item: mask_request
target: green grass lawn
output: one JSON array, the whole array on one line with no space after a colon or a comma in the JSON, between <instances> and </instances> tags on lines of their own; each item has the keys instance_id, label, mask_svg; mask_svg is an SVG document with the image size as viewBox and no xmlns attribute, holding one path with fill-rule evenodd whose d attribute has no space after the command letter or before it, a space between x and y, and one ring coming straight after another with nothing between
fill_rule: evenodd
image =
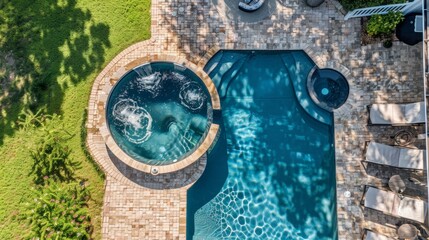
<instances>
[{"instance_id":1,"label":"green grass lawn","mask_svg":"<svg viewBox=\"0 0 429 240\"><path fill-rule=\"evenodd\" d=\"M25 202L31 201L33 197L29 189L33 186L29 173L33 162L28 151L34 148L37 140L34 133L37 129L24 131L17 128L16 123L18 115L25 109L46 109L47 114L57 113L63 117L57 124L62 125L75 136L66 142L72 150L72 158L81 162L83 167L76 172L78 176L87 179L91 193L90 210L95 227L94 238L101 239L101 211L104 187L104 181L91 162L84 154L80 134L85 109L88 103L90 89L96 76L109 61L122 50L134 43L150 38L150 0L38 0L34 1L16 0L9 3L0 3L0 55L5 59L13 59L7 64L0 64L0 95L8 91L13 95L0 100L0 106L0 239L21 239L28 230L24 220L20 218Z\"/></svg>"}]
</instances>

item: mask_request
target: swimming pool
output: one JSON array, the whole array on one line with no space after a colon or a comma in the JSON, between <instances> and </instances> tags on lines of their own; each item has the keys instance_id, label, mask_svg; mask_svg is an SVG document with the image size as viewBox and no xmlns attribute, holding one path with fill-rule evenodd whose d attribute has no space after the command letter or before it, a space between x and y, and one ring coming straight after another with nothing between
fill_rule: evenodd
<instances>
[{"instance_id":1,"label":"swimming pool","mask_svg":"<svg viewBox=\"0 0 429 240\"><path fill-rule=\"evenodd\" d=\"M204 68L216 85L221 98L222 116L215 120L221 125L221 134L216 145L208 155L207 167L203 175L188 191L187 217L187 239L337 239L336 195L333 121L332 113L320 108L312 102L306 88L307 75L315 66L314 62L302 51L219 51Z\"/></svg>"}]
</instances>

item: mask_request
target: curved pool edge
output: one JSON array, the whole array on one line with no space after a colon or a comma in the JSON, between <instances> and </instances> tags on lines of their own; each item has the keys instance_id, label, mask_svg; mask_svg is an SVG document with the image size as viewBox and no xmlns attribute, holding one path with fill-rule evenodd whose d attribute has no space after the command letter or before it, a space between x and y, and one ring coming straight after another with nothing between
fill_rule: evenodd
<instances>
[{"instance_id":1,"label":"curved pool edge","mask_svg":"<svg viewBox=\"0 0 429 240\"><path fill-rule=\"evenodd\" d=\"M89 131L98 131L105 143L107 148L124 163L129 166L140 171L154 175L170 173L183 169L199 160L207 151L215 141L219 130L219 125L214 123L209 124L209 129L205 137L201 142L198 148L192 153L178 162L172 164L160 166L154 166L142 163L134 159L125 153L115 142L107 126L106 115L107 104L110 93L123 74L143 64L157 62L171 62L186 67L201 79L210 95L211 103L213 111L221 110L220 99L216 87L208 75L198 66L185 58L164 54L148 54L148 55L138 58L118 68L110 68L106 67L99 75L97 79L101 78L101 81L94 83L90 100L90 108L96 106L96 111L92 113L91 120L98 119L96 126L87 126ZM101 90L98 85L105 85ZM102 159L97 159L98 162L107 160ZM99 84L104 82L104 84Z\"/></svg>"},{"instance_id":2,"label":"curved pool edge","mask_svg":"<svg viewBox=\"0 0 429 240\"><path fill-rule=\"evenodd\" d=\"M350 89L349 84L346 78L340 72L335 69L331 68L319 68L316 64L316 66L312 68L307 77L307 90L313 102L321 108L325 109L326 111L333 112L338 109L342 107L347 101L350 93ZM332 106L325 101L319 99L316 93L315 86L314 86L316 81L321 80L320 78L316 79L312 77L319 72L323 75L322 71L327 72L327 71L332 72L336 74L338 78L330 80L340 84L341 92L346 92L346 96L341 96L339 97L341 101L338 105ZM338 101L338 97L336 100Z\"/></svg>"},{"instance_id":3,"label":"curved pool edge","mask_svg":"<svg viewBox=\"0 0 429 240\"><path fill-rule=\"evenodd\" d=\"M152 175L164 174L174 172L182 169L192 164L197 161L208 151L211 146L215 142L219 129L219 125L212 123L210 127L206 136L198 148L188 156L177 162L172 164L166 165L158 165L156 166L143 163L138 161L131 157L122 150L116 143L110 133L106 124L100 127L100 132L109 150L124 163L130 167L144 172L154 174Z\"/></svg>"}]
</instances>

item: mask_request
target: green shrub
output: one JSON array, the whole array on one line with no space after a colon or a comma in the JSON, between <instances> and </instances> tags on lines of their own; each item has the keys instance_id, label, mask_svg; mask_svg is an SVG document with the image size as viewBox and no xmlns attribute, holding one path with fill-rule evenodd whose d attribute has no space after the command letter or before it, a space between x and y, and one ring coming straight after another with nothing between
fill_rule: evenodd
<instances>
[{"instance_id":1,"label":"green shrub","mask_svg":"<svg viewBox=\"0 0 429 240\"><path fill-rule=\"evenodd\" d=\"M69 158L71 151L68 147L64 147L57 138L53 137L39 143L36 149L30 153L33 160L32 173L34 173L34 177L33 179L36 184L44 184L44 178L49 177L55 180L65 181L73 179L74 173L74 169L78 167L78 164Z\"/></svg>"},{"instance_id":2,"label":"green shrub","mask_svg":"<svg viewBox=\"0 0 429 240\"><path fill-rule=\"evenodd\" d=\"M27 211L23 214L30 225L30 232L27 238L30 239L89 239L93 228L88 213L87 202L90 198L89 193L85 186L75 182L66 184L63 186L51 180L47 180L46 185L34 190L35 197L32 202L26 204Z\"/></svg>"},{"instance_id":3,"label":"green shrub","mask_svg":"<svg viewBox=\"0 0 429 240\"><path fill-rule=\"evenodd\" d=\"M60 119L61 117L55 114L51 115L44 114L43 109L41 109L35 113L29 110L19 116L18 121L18 125L25 130L30 130L35 128L39 128L39 130L36 134L39 138L36 149L30 151L31 158L33 159L33 164L31 172L33 175L34 173L33 180L36 184L44 184L44 178L49 177L54 180L65 181L73 179L74 174L74 170L78 168L80 164L69 158L71 151L68 147L63 145L65 141L74 136L66 131L64 127L53 123Z\"/></svg>"},{"instance_id":4,"label":"green shrub","mask_svg":"<svg viewBox=\"0 0 429 240\"><path fill-rule=\"evenodd\" d=\"M89 193L83 184L69 180L74 180L74 170L79 167L79 163L71 160L70 156L71 150L63 143L74 135L67 132L63 126L56 124L60 119L60 116L55 114L49 115L44 113L44 108L34 113L30 109L19 116L18 125L23 129L31 131L38 130L35 134L38 140L37 147L30 152L33 163L31 173L35 184L37 184L37 188L33 190L35 197L33 202L26 204L27 210L24 214L30 225L30 232L27 239L89 239L93 229L88 212L87 205L89 198Z\"/></svg>"},{"instance_id":5,"label":"green shrub","mask_svg":"<svg viewBox=\"0 0 429 240\"><path fill-rule=\"evenodd\" d=\"M39 109L35 114L34 112L28 109L23 112L23 113L19 115L17 122L18 126L24 130L29 130L44 125L45 121L47 118L51 118L51 115L45 115L44 112L45 109Z\"/></svg>"},{"instance_id":6,"label":"green shrub","mask_svg":"<svg viewBox=\"0 0 429 240\"><path fill-rule=\"evenodd\" d=\"M367 33L371 36L378 36L391 34L395 29L395 28L404 18L404 17L403 13L399 12L389 12L388 14L384 15L375 15L371 16L366 29Z\"/></svg>"}]
</instances>

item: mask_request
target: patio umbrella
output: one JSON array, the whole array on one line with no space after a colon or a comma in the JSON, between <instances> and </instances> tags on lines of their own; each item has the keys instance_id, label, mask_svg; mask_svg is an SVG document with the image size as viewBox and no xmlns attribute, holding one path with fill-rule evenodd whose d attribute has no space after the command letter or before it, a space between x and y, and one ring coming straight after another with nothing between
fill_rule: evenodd
<instances>
[{"instance_id":1,"label":"patio umbrella","mask_svg":"<svg viewBox=\"0 0 429 240\"><path fill-rule=\"evenodd\" d=\"M413 15L406 15L404 21L403 21L397 25L396 30L396 37L401 41L409 45L414 45L422 41L423 37L423 36L422 32L415 32L414 30L415 26L414 26L416 14L411 14Z\"/></svg>"}]
</instances>

